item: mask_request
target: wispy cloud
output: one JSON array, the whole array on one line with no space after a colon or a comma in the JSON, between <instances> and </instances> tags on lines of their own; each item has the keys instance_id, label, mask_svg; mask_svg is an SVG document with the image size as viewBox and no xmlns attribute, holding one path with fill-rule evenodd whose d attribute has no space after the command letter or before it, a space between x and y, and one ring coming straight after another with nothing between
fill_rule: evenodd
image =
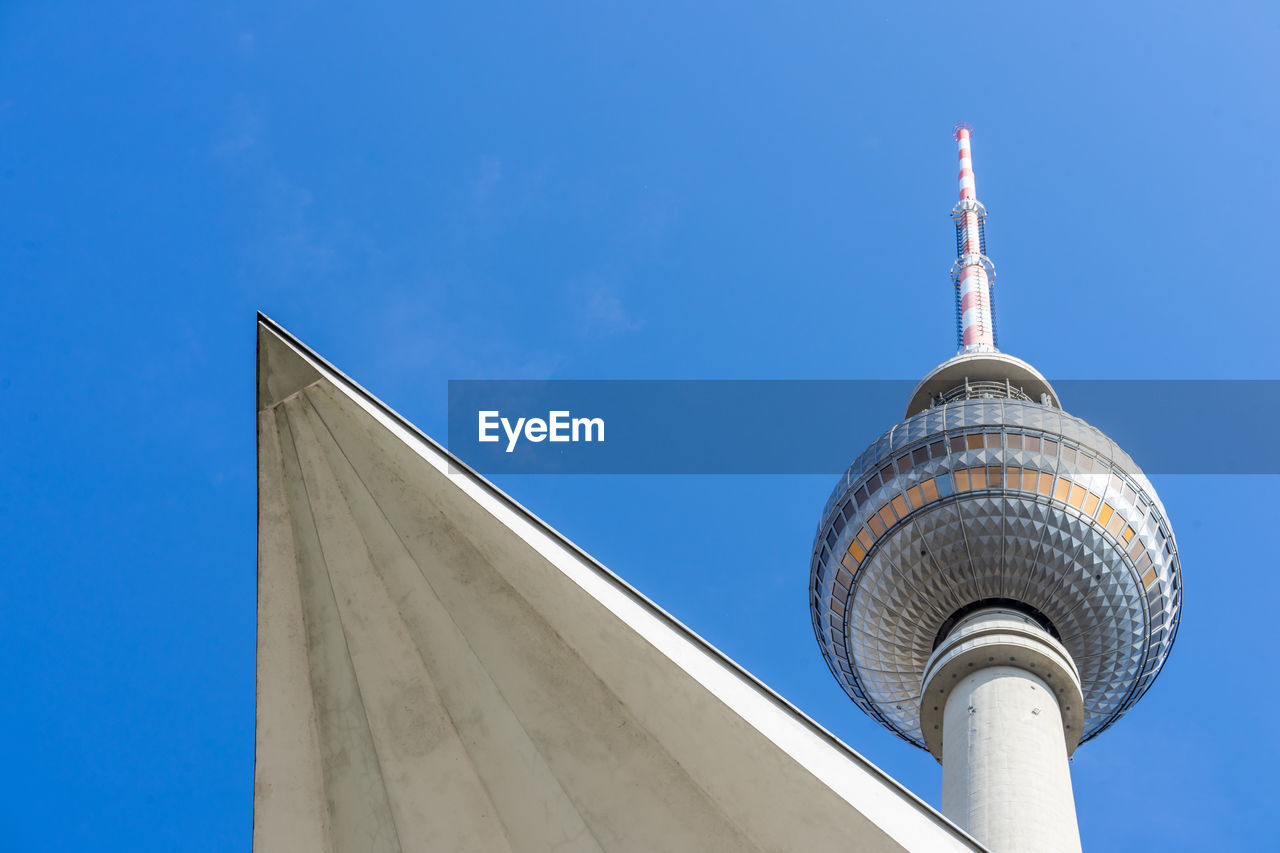
<instances>
[{"instance_id":1,"label":"wispy cloud","mask_svg":"<svg viewBox=\"0 0 1280 853\"><path fill-rule=\"evenodd\" d=\"M569 297L572 301L580 332L583 336L596 338L607 337L622 333L637 331L643 326L643 320L634 314L625 306L617 285L598 276L592 275L572 285L569 290Z\"/></svg>"},{"instance_id":2,"label":"wispy cloud","mask_svg":"<svg viewBox=\"0 0 1280 853\"><path fill-rule=\"evenodd\" d=\"M369 255L371 240L358 226L334 212L319 210L313 190L294 176L272 151L268 122L262 110L243 92L233 97L222 132L213 140L212 152L243 192L240 199L249 229L242 250L242 275L262 291L292 288L304 279L312 289L346 260ZM253 33L244 33L241 37L241 49L252 49Z\"/></svg>"},{"instance_id":3,"label":"wispy cloud","mask_svg":"<svg viewBox=\"0 0 1280 853\"><path fill-rule=\"evenodd\" d=\"M503 173L503 164L501 159L492 157L484 157L481 162L480 175L472 182L472 200L479 206L484 206L490 199L502 179Z\"/></svg>"},{"instance_id":4,"label":"wispy cloud","mask_svg":"<svg viewBox=\"0 0 1280 853\"><path fill-rule=\"evenodd\" d=\"M564 354L518 341L508 330L496 324L493 316L456 304L448 295L450 288L440 281L427 281L408 287L394 287L378 292L368 314L367 333L378 340L376 374L397 381L421 382L424 377L459 378L544 379L553 376L565 360Z\"/></svg>"},{"instance_id":5,"label":"wispy cloud","mask_svg":"<svg viewBox=\"0 0 1280 853\"><path fill-rule=\"evenodd\" d=\"M264 123L260 115L252 106L245 95L237 95L233 101L228 121L222 132L214 142L213 153L220 158L231 159L245 155L259 145L263 135Z\"/></svg>"}]
</instances>

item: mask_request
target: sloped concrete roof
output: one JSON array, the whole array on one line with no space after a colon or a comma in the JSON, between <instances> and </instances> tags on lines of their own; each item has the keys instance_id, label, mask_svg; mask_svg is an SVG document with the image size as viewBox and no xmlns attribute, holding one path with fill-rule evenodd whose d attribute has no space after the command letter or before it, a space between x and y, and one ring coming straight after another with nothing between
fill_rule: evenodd
<instances>
[{"instance_id":1,"label":"sloped concrete roof","mask_svg":"<svg viewBox=\"0 0 1280 853\"><path fill-rule=\"evenodd\" d=\"M259 317L258 372L259 537L257 713L253 839L256 851L784 851L972 851L980 845L271 322Z\"/></svg>"}]
</instances>

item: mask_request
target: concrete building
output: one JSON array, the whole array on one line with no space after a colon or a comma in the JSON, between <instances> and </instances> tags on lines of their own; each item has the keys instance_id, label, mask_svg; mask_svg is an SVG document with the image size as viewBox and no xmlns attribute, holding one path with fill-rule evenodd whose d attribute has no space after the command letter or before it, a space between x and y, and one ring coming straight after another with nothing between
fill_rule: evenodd
<instances>
[{"instance_id":1,"label":"concrete building","mask_svg":"<svg viewBox=\"0 0 1280 853\"><path fill-rule=\"evenodd\" d=\"M981 851L971 838L264 317L259 319L258 396L259 510L258 645L254 846L256 851L785 851Z\"/></svg>"},{"instance_id":2,"label":"concrete building","mask_svg":"<svg viewBox=\"0 0 1280 853\"><path fill-rule=\"evenodd\" d=\"M815 633L832 672L856 703L904 740L930 751L943 764L943 815L929 807L269 320L258 319L259 564L254 849L265 851L1043 851L1079 849L1067 759L1078 743L1097 735L1135 703L1158 673L1176 633L1181 594L1176 545L1155 492L1132 461L1100 432L1061 410L1054 390L1032 367L996 350L981 207L976 200L963 132L956 279L962 353L928 374L913 394L904 419L854 462L827 502L815 541L810 586Z\"/></svg>"}]
</instances>

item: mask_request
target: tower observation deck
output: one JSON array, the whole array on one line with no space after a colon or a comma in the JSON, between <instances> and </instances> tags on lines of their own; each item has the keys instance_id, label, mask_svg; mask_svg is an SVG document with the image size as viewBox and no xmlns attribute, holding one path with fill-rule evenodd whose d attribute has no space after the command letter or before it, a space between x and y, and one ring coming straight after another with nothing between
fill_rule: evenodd
<instances>
[{"instance_id":1,"label":"tower observation deck","mask_svg":"<svg viewBox=\"0 0 1280 853\"><path fill-rule=\"evenodd\" d=\"M1182 581L1176 541L1157 493L1134 461L1101 431L1064 411L1053 387L1029 363L997 351L991 297L994 267L986 255L985 210L977 200L967 125L958 128L960 199L954 210L958 257L953 268L960 353L932 370L914 390L902 419L862 453L844 473L824 508L814 543L810 579L811 617L821 651L837 681L856 704L897 736L932 753L943 764L943 812L994 850L1080 850L1067 760L1079 743L1094 738L1126 713L1148 690L1167 659L1179 625Z\"/></svg>"}]
</instances>

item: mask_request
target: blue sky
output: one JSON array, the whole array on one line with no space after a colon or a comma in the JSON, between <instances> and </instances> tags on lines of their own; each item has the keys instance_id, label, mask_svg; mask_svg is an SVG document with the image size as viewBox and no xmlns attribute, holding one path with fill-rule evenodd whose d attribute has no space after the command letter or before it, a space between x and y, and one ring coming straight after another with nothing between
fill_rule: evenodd
<instances>
[{"instance_id":1,"label":"blue sky","mask_svg":"<svg viewBox=\"0 0 1280 853\"><path fill-rule=\"evenodd\" d=\"M265 311L423 428L443 438L449 378L912 378L952 354L953 122L972 122L979 198L987 205L1002 347L1058 378L1280 378L1275 266L1280 10L1275 4L914 4L910 10L855 3L442 4L367 2L342 10L301 3L12 3L0 7L0 481L0 671L1 849L247 850L251 830L255 567L254 310ZM1277 686L1270 658L1277 597L1275 477L1156 476L1178 539L1187 582L1183 628L1163 676L1128 717L1077 753L1072 771L1086 850L1260 849L1274 840ZM831 477L505 477L501 486L909 787L936 804L940 774L932 758L897 741L855 708L827 673L810 631L805 596L810 541ZM1275 440L1274 423L1223 423L1221 441ZM849 459L877 436L849 435Z\"/></svg>"}]
</instances>

